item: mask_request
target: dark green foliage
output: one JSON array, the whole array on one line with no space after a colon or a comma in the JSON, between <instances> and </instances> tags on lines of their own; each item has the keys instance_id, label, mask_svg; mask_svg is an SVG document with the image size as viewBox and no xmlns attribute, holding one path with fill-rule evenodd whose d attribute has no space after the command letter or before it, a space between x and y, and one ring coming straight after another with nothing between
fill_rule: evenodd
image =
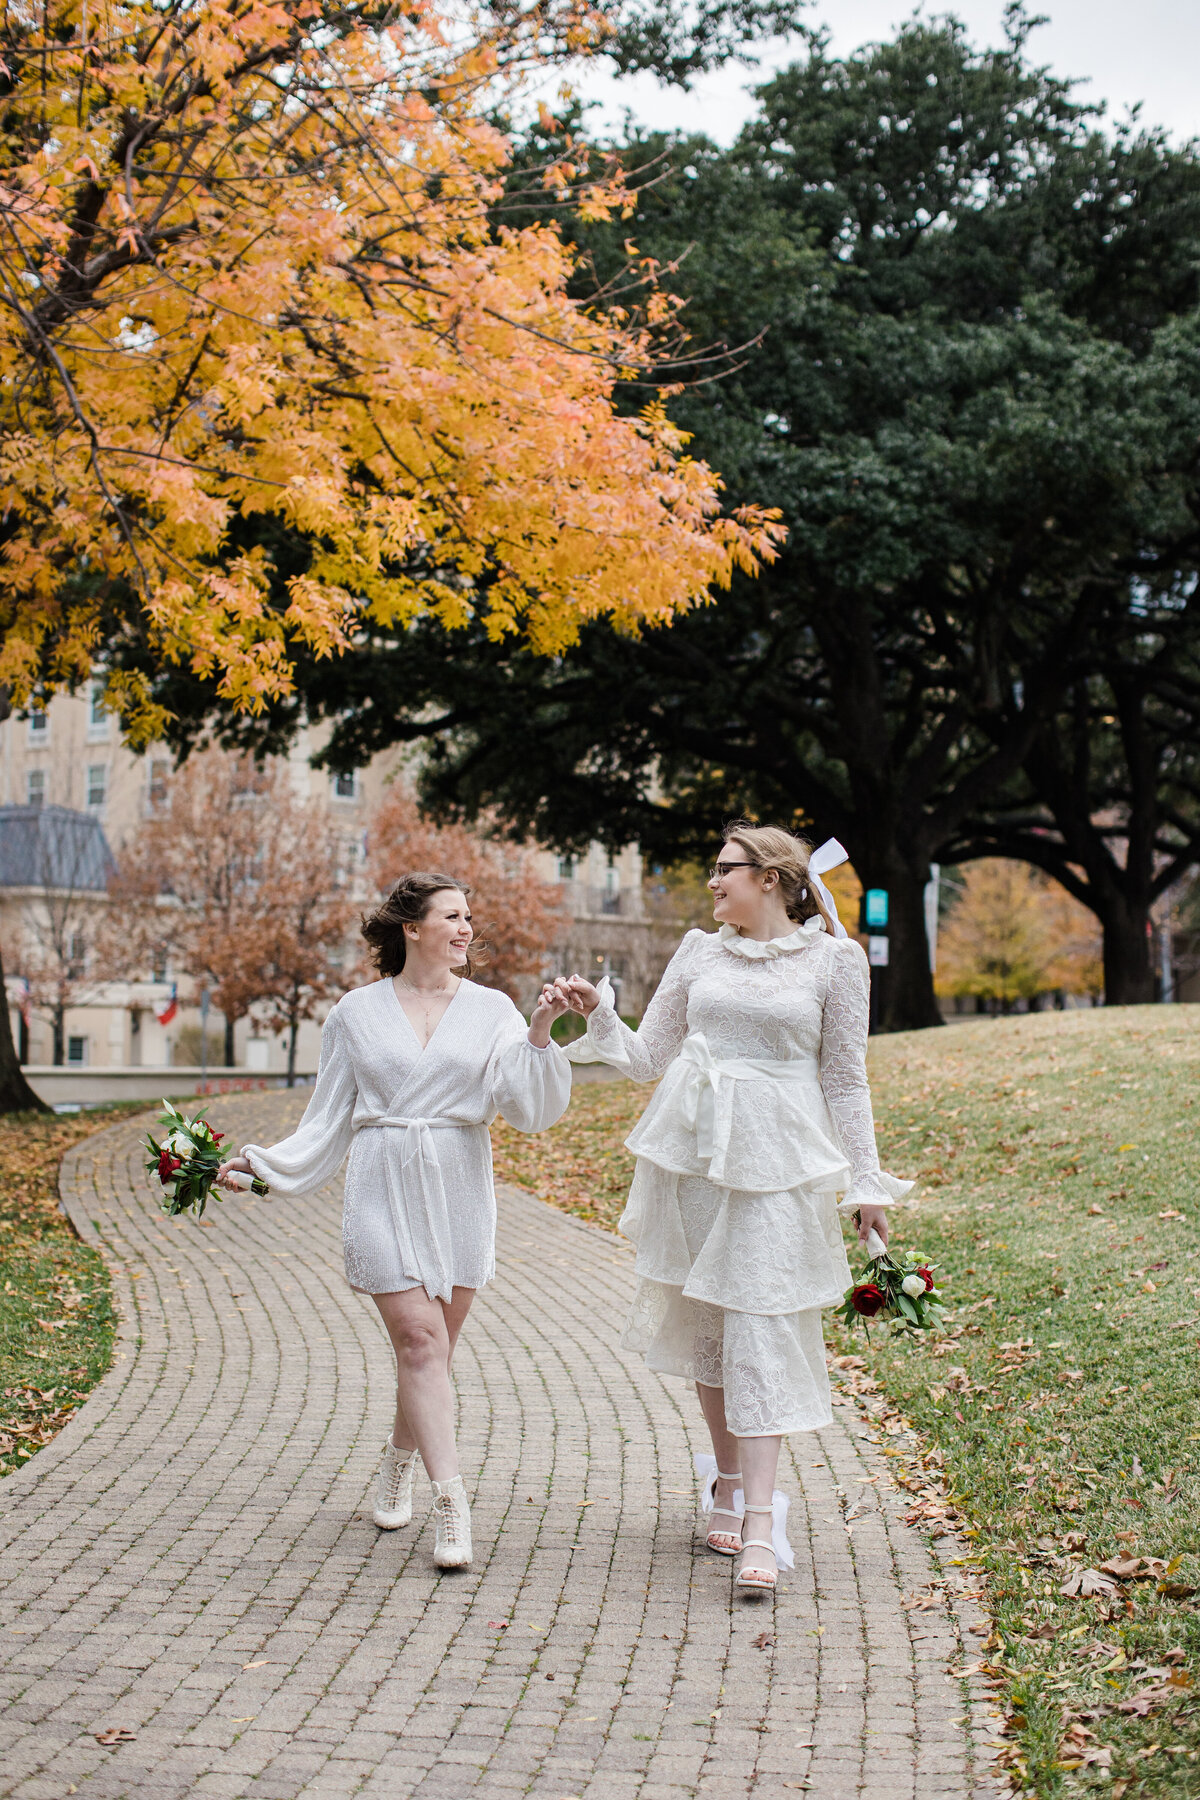
<instances>
[{"instance_id":1,"label":"dark green foliage","mask_svg":"<svg viewBox=\"0 0 1200 1800\"><path fill-rule=\"evenodd\" d=\"M386 744L427 737L426 797L442 816L495 808L510 826L563 846L637 836L656 859L707 854L722 818L747 810L842 838L864 883L892 892L892 964L881 982L885 1026L936 1023L920 899L930 862L986 851L997 808L1023 833L1077 861L1075 834L1101 804L1120 808L1146 761L1138 734L1116 733L1079 768L1078 693L1091 695L1089 730L1120 708L1095 686L1147 659L1188 671L1193 655L1200 426L1200 157L1131 127L1109 132L1026 54L1027 21L1011 8L1004 48L978 52L954 21L909 23L892 42L839 61L814 34L806 58L760 90L760 112L732 149L644 135L619 151L640 187L635 219L576 229L600 303L627 268L627 238L662 265L691 335L671 409L726 478L731 498L778 505L791 534L776 564L668 629L625 640L597 627L565 658L541 661L470 631L447 636L424 625L303 675L305 706L337 721L329 761L352 763ZM1129 841L1140 862L1114 905L1100 876L1084 888L1132 968L1132 998L1145 986L1145 909L1163 845L1184 846L1195 820L1189 744L1175 748L1171 800ZM295 716L280 708L260 723L222 727L228 735L278 743ZM1148 597L1171 614L1170 649L1149 642ZM208 702L182 681L163 694L194 717Z\"/></svg>"}]
</instances>

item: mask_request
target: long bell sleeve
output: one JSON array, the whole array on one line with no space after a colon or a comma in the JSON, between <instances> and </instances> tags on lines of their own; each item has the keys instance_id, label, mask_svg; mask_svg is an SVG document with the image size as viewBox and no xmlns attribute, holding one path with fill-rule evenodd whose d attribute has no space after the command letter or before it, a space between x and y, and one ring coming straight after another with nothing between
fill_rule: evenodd
<instances>
[{"instance_id":1,"label":"long bell sleeve","mask_svg":"<svg viewBox=\"0 0 1200 1800\"><path fill-rule=\"evenodd\" d=\"M588 1018L585 1055L611 1064L637 1083L658 1080L678 1053L688 1033L687 1008L692 939L704 940L705 934L699 931L688 932L665 971L636 1032L617 1016L608 983L601 983L602 1000Z\"/></svg>"},{"instance_id":2,"label":"long bell sleeve","mask_svg":"<svg viewBox=\"0 0 1200 1800\"><path fill-rule=\"evenodd\" d=\"M328 1015L323 1026L317 1082L299 1125L291 1135L272 1146L244 1145L242 1151L256 1175L266 1181L275 1195L295 1198L318 1190L336 1174L350 1147L357 1086L345 1035L345 1028L336 1005Z\"/></svg>"},{"instance_id":3,"label":"long bell sleeve","mask_svg":"<svg viewBox=\"0 0 1200 1800\"><path fill-rule=\"evenodd\" d=\"M569 1106L572 1082L571 1067L562 1049L553 1042L543 1048L531 1044L524 1021L514 1005L511 1032L506 1035L493 1056L489 1074L490 1113L499 1113L513 1128L525 1132L541 1132L556 1123Z\"/></svg>"},{"instance_id":4,"label":"long bell sleeve","mask_svg":"<svg viewBox=\"0 0 1200 1800\"><path fill-rule=\"evenodd\" d=\"M854 939L837 940L838 953L830 975L824 1002L820 1055L820 1080L826 1103L851 1170L851 1183L839 1204L839 1211L850 1214L863 1205L888 1206L911 1190L915 1183L895 1178L880 1170L866 1065L869 1018L869 969L864 951Z\"/></svg>"}]
</instances>

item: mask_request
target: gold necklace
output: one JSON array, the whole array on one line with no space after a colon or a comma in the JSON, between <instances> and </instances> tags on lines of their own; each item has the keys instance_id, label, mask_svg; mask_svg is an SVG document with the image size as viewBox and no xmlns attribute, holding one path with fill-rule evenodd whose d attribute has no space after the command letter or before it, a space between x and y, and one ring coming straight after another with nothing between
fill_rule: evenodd
<instances>
[{"instance_id":1,"label":"gold necklace","mask_svg":"<svg viewBox=\"0 0 1200 1800\"><path fill-rule=\"evenodd\" d=\"M431 1035L431 1022L436 1001L439 997L455 991L444 985L437 989L421 990L400 971L396 979L417 999L422 1011L423 1044L427 1044Z\"/></svg>"}]
</instances>

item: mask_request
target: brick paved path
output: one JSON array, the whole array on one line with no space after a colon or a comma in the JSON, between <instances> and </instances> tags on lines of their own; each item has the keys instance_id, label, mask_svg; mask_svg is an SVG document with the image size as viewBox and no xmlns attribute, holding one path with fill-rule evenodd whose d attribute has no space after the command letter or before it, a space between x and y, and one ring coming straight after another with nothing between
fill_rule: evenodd
<instances>
[{"instance_id":1,"label":"brick paved path","mask_svg":"<svg viewBox=\"0 0 1200 1800\"><path fill-rule=\"evenodd\" d=\"M796 1569L775 1602L732 1600L730 1565L693 1548L691 1450L702 1446L695 1399L621 1354L616 1342L633 1274L627 1247L510 1189L502 1196L500 1273L469 1319L456 1372L478 1560L469 1574L435 1575L422 1477L418 1524L384 1535L371 1524L369 1486L391 1415L391 1360L373 1308L344 1287L335 1191L303 1204L227 1201L205 1227L162 1220L141 1172L137 1125L122 1124L86 1141L64 1165L63 1198L78 1229L112 1258L124 1325L116 1367L58 1439L0 1490L5 1517L0 1536L0 1793L26 1800L145 1800L512 1796L617 1800L781 1800L807 1788L822 1800L955 1797L995 1791L971 1753L995 1722L945 1674L969 1610L903 1611L900 1601L938 1575L850 1406L824 1434L790 1439ZM302 1096L254 1095L220 1101L213 1116L237 1138L281 1136L299 1112ZM106 1749L93 1734L116 1725L137 1736ZM847 1530L838 1496L864 1507Z\"/></svg>"}]
</instances>

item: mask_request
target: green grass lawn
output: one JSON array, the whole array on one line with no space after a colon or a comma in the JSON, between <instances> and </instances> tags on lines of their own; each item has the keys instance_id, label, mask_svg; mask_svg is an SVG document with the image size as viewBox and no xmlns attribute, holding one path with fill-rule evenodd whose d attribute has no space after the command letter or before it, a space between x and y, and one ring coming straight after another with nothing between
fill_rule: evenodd
<instances>
[{"instance_id":1,"label":"green grass lawn","mask_svg":"<svg viewBox=\"0 0 1200 1800\"><path fill-rule=\"evenodd\" d=\"M79 1241L58 1205L57 1169L65 1150L114 1119L145 1108L142 1102L62 1116L26 1114L0 1120L0 1477L18 1468L54 1436L109 1367L115 1323L107 1272L100 1255Z\"/></svg>"},{"instance_id":2,"label":"green grass lawn","mask_svg":"<svg viewBox=\"0 0 1200 1800\"><path fill-rule=\"evenodd\" d=\"M871 1374L928 1442L967 1521L986 1576L995 1630L980 1652L1010 1705L1007 1758L1015 1788L1040 1795L1200 1796L1200 1482L1195 1471L1200 1434L1200 1183L1195 1142L1200 1070L1200 1009L1177 1007L1034 1015L873 1040L870 1058L883 1161L895 1174L922 1177L919 1206L895 1213L895 1241L919 1247L937 1261L951 1301L947 1335L931 1343L829 1333L832 1348L866 1357ZM536 1140L497 1128L497 1172L600 1224L616 1220L631 1166L620 1144L648 1094L625 1083L580 1087L565 1121ZM1100 1569L1116 1557L1121 1575Z\"/></svg>"}]
</instances>

